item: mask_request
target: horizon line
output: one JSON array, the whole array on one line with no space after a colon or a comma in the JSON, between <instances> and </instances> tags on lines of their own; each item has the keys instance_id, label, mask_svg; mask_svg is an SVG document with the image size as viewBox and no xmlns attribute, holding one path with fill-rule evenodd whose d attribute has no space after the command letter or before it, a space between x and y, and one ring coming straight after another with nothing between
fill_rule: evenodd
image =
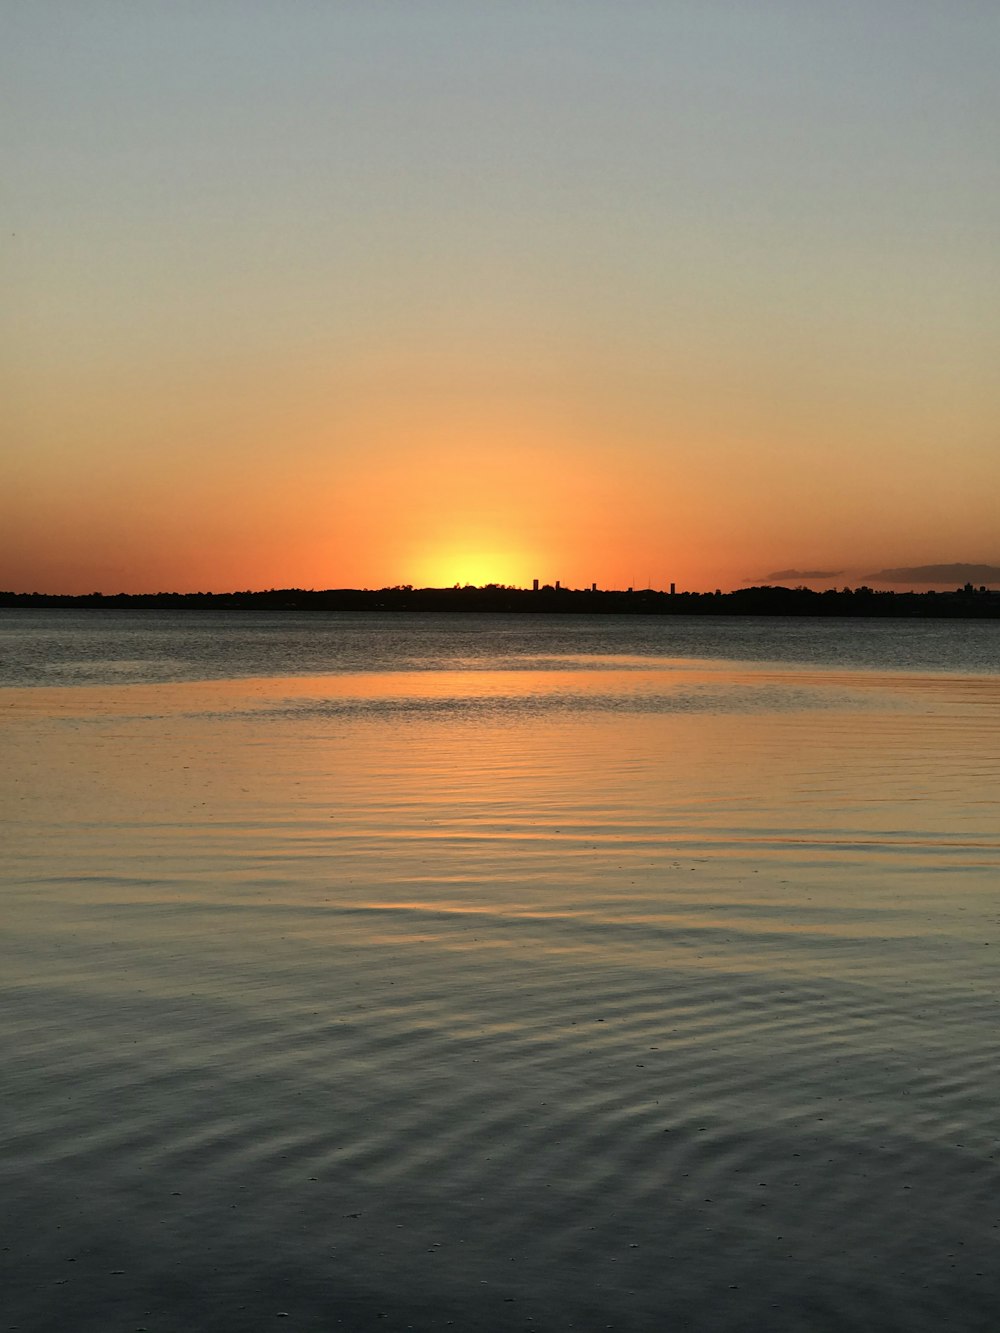
<instances>
[{"instance_id":1,"label":"horizon line","mask_svg":"<svg viewBox=\"0 0 1000 1333\"><path fill-rule=\"evenodd\" d=\"M558 581L529 587L503 583L430 585L397 584L359 587L345 586L317 588L292 585L249 588L172 590L168 589L108 593L98 589L77 593L0 589L0 598L57 598L69 600L143 598L221 598L296 595L304 596L409 594L494 593L521 594L527 597L540 594L558 594L588 596L637 596L650 594L660 597L724 597L761 592L807 593L820 597L860 593L890 596L903 595L940 596L940 589L956 593L982 593L995 591L988 583L956 585L943 579L938 587L910 588L903 591L888 587L876 588L867 583L817 589L808 583L754 582L747 581L729 589L681 589L672 584L667 588L629 586L620 588L602 587L596 583L583 587L570 587Z\"/></svg>"}]
</instances>

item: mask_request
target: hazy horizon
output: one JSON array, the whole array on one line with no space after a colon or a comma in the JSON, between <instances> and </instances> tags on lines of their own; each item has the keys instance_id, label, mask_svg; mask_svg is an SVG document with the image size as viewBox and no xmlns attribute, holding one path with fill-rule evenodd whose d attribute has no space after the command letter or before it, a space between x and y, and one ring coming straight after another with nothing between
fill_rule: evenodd
<instances>
[{"instance_id":1,"label":"hazy horizon","mask_svg":"<svg viewBox=\"0 0 1000 1333\"><path fill-rule=\"evenodd\" d=\"M124 596L262 595L271 592L288 591L313 593L411 591L418 592L437 592L458 589L473 591L496 590L528 593L534 590L582 593L593 591L614 594L649 592L706 595L716 592L735 593L767 588L816 591L853 591L869 587L878 592L912 593L958 591L970 586L992 590L1000 583L1000 568L991 565L955 564L877 571L852 581L841 571L837 574L825 571L774 571L757 579L745 579L732 588L720 589L637 583L623 587L603 585L594 581L583 585L570 584L556 578L540 577L528 584L504 583L494 580L486 583L418 584L407 582L392 584L329 585L325 587L298 584L252 588L245 584L222 588L212 587L182 588L166 585L157 588L125 589L92 588L84 592L35 588L28 590L0 589L0 595L61 597Z\"/></svg>"}]
</instances>

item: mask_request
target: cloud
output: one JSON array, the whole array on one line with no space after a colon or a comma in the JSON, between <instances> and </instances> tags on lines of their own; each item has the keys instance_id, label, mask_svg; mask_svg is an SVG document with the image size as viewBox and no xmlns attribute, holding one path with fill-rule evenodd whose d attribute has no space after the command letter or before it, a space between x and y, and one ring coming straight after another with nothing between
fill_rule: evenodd
<instances>
[{"instance_id":1,"label":"cloud","mask_svg":"<svg viewBox=\"0 0 1000 1333\"><path fill-rule=\"evenodd\" d=\"M989 584L1000 582L1000 566L987 564L949 563L883 569L865 576L869 580L877 582L962 585L966 583Z\"/></svg>"},{"instance_id":2,"label":"cloud","mask_svg":"<svg viewBox=\"0 0 1000 1333\"><path fill-rule=\"evenodd\" d=\"M807 581L828 580L839 576L845 571L839 570L801 570L793 568L769 572L758 579L745 579L745 583L767 583L795 579L801 581Z\"/></svg>"}]
</instances>

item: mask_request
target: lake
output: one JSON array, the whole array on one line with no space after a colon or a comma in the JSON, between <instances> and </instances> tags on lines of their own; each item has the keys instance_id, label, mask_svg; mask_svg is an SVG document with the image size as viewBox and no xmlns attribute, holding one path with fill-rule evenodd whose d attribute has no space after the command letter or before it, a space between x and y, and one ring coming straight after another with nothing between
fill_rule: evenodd
<instances>
[{"instance_id":1,"label":"lake","mask_svg":"<svg viewBox=\"0 0 1000 1333\"><path fill-rule=\"evenodd\" d=\"M1000 1295L1000 622L154 612L0 611L1 810L4 815L0 1187L7 1223L0 1267L7 1326L30 1330L405 1330L740 1330L993 1330Z\"/></svg>"}]
</instances>

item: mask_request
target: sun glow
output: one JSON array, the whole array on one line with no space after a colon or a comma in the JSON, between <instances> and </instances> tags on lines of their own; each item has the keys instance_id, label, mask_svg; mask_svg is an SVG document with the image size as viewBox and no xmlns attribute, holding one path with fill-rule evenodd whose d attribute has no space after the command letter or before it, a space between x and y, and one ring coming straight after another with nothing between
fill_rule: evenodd
<instances>
[{"instance_id":1,"label":"sun glow","mask_svg":"<svg viewBox=\"0 0 1000 1333\"><path fill-rule=\"evenodd\" d=\"M532 575L525 572L532 566L529 559L498 547L455 546L427 553L426 557L418 561L414 573L415 586L444 587L471 585L481 587L491 584L523 587L531 585Z\"/></svg>"}]
</instances>

